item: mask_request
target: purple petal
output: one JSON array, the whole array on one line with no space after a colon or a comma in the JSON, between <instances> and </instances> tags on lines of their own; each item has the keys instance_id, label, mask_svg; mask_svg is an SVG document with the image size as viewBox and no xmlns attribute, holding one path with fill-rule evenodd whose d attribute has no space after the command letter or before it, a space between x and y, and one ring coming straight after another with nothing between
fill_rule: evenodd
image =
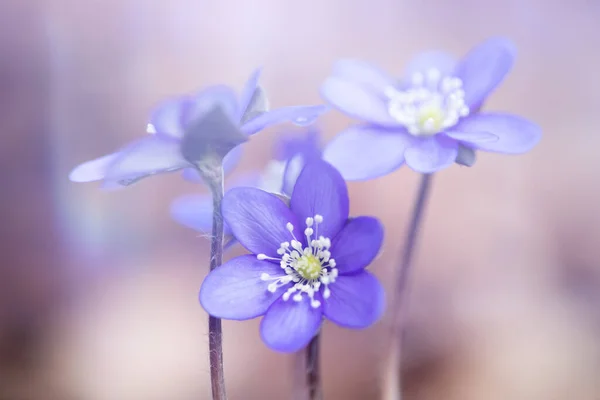
<instances>
[{"instance_id":1,"label":"purple petal","mask_svg":"<svg viewBox=\"0 0 600 400\"><path fill-rule=\"evenodd\" d=\"M488 142L472 142L471 145L478 149L494 152L513 154L517 154L524 153L530 150L537 144L541 137L541 128L537 125L521 117L514 115L502 113L481 113L469 117L461 121L455 128L467 132L490 132L498 137L498 141Z\"/></svg>"},{"instance_id":2,"label":"purple petal","mask_svg":"<svg viewBox=\"0 0 600 400\"><path fill-rule=\"evenodd\" d=\"M498 136L492 133L483 131L474 131L470 132L458 131L454 127L452 131L445 132L445 135L451 138L456 140L469 142L476 143L483 143L494 142L498 140Z\"/></svg>"},{"instance_id":3,"label":"purple petal","mask_svg":"<svg viewBox=\"0 0 600 400\"><path fill-rule=\"evenodd\" d=\"M332 73L333 77L339 78L346 81L352 82L371 90L376 94L379 93L383 93L387 87L392 87L396 85L396 79L377 67L369 63L363 61L350 59L343 59L338 61L334 64Z\"/></svg>"},{"instance_id":4,"label":"purple petal","mask_svg":"<svg viewBox=\"0 0 600 400\"><path fill-rule=\"evenodd\" d=\"M262 68L257 68L251 75L245 84L240 95L239 103L239 107L237 113L237 117L240 121L246 112L253 98L258 87L258 83L262 72Z\"/></svg>"},{"instance_id":5,"label":"purple petal","mask_svg":"<svg viewBox=\"0 0 600 400\"><path fill-rule=\"evenodd\" d=\"M305 347L317 333L322 322L322 314L321 307L317 308L312 308L307 296L303 296L302 301L298 302L291 300L285 301L281 298L270 307L262 321L260 326L261 336L265 344L271 349L282 352L295 352Z\"/></svg>"},{"instance_id":6,"label":"purple petal","mask_svg":"<svg viewBox=\"0 0 600 400\"><path fill-rule=\"evenodd\" d=\"M185 129L196 121L201 119L210 111L217 107L224 111L228 118L237 123L237 104L236 95L233 89L225 85L215 85L206 88L197 93L188 103L182 118Z\"/></svg>"},{"instance_id":7,"label":"purple petal","mask_svg":"<svg viewBox=\"0 0 600 400\"><path fill-rule=\"evenodd\" d=\"M400 124L389 114L388 105L383 93L378 93L372 92L365 88L354 82L334 77L329 77L323 84L320 89L321 95L328 103L342 112L359 119L383 126L399 126Z\"/></svg>"},{"instance_id":8,"label":"purple petal","mask_svg":"<svg viewBox=\"0 0 600 400\"><path fill-rule=\"evenodd\" d=\"M283 175L282 193L286 195L291 197L296 183L299 176L303 169L306 164L306 159L301 153L289 159L286 163Z\"/></svg>"},{"instance_id":9,"label":"purple petal","mask_svg":"<svg viewBox=\"0 0 600 400\"><path fill-rule=\"evenodd\" d=\"M384 292L383 288L375 276L366 271L362 271L356 274L340 276L329 286L331 293L330 297L323 302L324 315L333 322L343 327L359 329L368 327L377 321L383 314L385 306Z\"/></svg>"},{"instance_id":10,"label":"purple petal","mask_svg":"<svg viewBox=\"0 0 600 400\"><path fill-rule=\"evenodd\" d=\"M285 204L276 196L255 188L235 188L228 191L223 199L222 210L225 221L229 226L233 234L244 247L254 254L265 254L271 257L281 257L276 253L282 243L293 240L292 234L285 228L288 222L294 226L294 236L300 240L304 237L302 228L298 222L297 218Z\"/></svg>"},{"instance_id":11,"label":"purple petal","mask_svg":"<svg viewBox=\"0 0 600 400\"><path fill-rule=\"evenodd\" d=\"M335 237L347 221L349 213L349 201L348 192L345 182L339 172L327 162L317 160L306 164L296 182L291 199L290 208L303 224L308 217L322 216L324 221L315 228L315 235L331 238Z\"/></svg>"},{"instance_id":12,"label":"purple petal","mask_svg":"<svg viewBox=\"0 0 600 400\"><path fill-rule=\"evenodd\" d=\"M454 56L442 51L432 50L430 51L422 52L410 60L405 69L404 76L408 81L416 73L425 73L431 69L436 69L441 72L441 76L448 76L452 74L456 65L456 59Z\"/></svg>"},{"instance_id":13,"label":"purple petal","mask_svg":"<svg viewBox=\"0 0 600 400\"><path fill-rule=\"evenodd\" d=\"M210 315L220 318L236 320L245 320L257 317L264 314L269 308L287 289L290 284L279 287L275 293L271 293L267 289L269 282L261 280L261 274L265 273L273 277L284 276L285 272L276 264L266 261L262 261L251 255L243 255L227 262L208 274L201 287L199 298L202 306Z\"/></svg>"},{"instance_id":14,"label":"purple petal","mask_svg":"<svg viewBox=\"0 0 600 400\"><path fill-rule=\"evenodd\" d=\"M365 180L383 176L397 169L404 163L404 151L417 140L402 129L392 131L373 126L353 126L338 134L326 147L322 157L337 168L346 180Z\"/></svg>"},{"instance_id":15,"label":"purple petal","mask_svg":"<svg viewBox=\"0 0 600 400\"><path fill-rule=\"evenodd\" d=\"M119 156L114 159L107 169L105 179L108 181L118 181L132 179L139 179L145 176L161 173L176 171L190 164L181 156L180 146L180 142L176 139L165 136L150 135L130 145L120 152Z\"/></svg>"},{"instance_id":16,"label":"purple petal","mask_svg":"<svg viewBox=\"0 0 600 400\"><path fill-rule=\"evenodd\" d=\"M210 234L212 229L213 203L212 195L186 195L178 198L171 203L170 212L173 219L180 224L200 232ZM225 226L225 234L232 233L226 223Z\"/></svg>"},{"instance_id":17,"label":"purple petal","mask_svg":"<svg viewBox=\"0 0 600 400\"><path fill-rule=\"evenodd\" d=\"M150 121L148 125L148 133L155 133L161 135L169 135L175 137L182 137L183 133L182 118L184 110L188 108L191 98L188 96L180 96L165 101L158 105L151 114Z\"/></svg>"},{"instance_id":18,"label":"purple petal","mask_svg":"<svg viewBox=\"0 0 600 400\"><path fill-rule=\"evenodd\" d=\"M110 165L119 155L119 153L112 153L96 159L82 163L72 170L69 175L69 179L73 182L90 182L104 179L106 171Z\"/></svg>"},{"instance_id":19,"label":"purple petal","mask_svg":"<svg viewBox=\"0 0 600 400\"><path fill-rule=\"evenodd\" d=\"M271 125L288 122L303 126L312 124L320 115L327 111L327 107L323 105L317 105L315 106L293 106L285 107L266 112L249 121L242 126L242 132L251 135L260 131Z\"/></svg>"},{"instance_id":20,"label":"purple petal","mask_svg":"<svg viewBox=\"0 0 600 400\"><path fill-rule=\"evenodd\" d=\"M432 173L442 169L454 163L458 152L458 143L452 139L441 137L429 137L431 138L422 139L407 149L404 154L407 165L417 172L424 173Z\"/></svg>"},{"instance_id":21,"label":"purple petal","mask_svg":"<svg viewBox=\"0 0 600 400\"><path fill-rule=\"evenodd\" d=\"M512 67L516 56L516 48L512 42L504 38L491 38L472 49L458 64L454 75L463 81L463 88L465 92L465 101L471 110L477 109L485 99L501 82Z\"/></svg>"},{"instance_id":22,"label":"purple petal","mask_svg":"<svg viewBox=\"0 0 600 400\"><path fill-rule=\"evenodd\" d=\"M373 217L361 216L348 221L344 227L332 242L331 251L332 256L335 260L337 269L341 275L358 271L368 266L378 254L382 245L384 234L383 227L379 220Z\"/></svg>"}]
</instances>

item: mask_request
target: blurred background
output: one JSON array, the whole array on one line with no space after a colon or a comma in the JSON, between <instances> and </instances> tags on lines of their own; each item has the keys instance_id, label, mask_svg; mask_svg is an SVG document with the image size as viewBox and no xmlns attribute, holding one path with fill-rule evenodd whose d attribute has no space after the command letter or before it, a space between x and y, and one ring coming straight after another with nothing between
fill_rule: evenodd
<instances>
[{"instance_id":1,"label":"blurred background","mask_svg":"<svg viewBox=\"0 0 600 400\"><path fill-rule=\"evenodd\" d=\"M600 2L593 0L301 0L3 0L0 6L0 194L0 400L176 400L209 399L206 315L197 302L197 291L207 271L208 240L170 220L169 203L179 195L206 191L201 185L183 182L177 174L154 177L121 191L104 192L95 184L70 184L66 175L79 163L106 154L144 133L149 110L162 98L223 81L240 88L254 67L264 66L263 82L273 106L320 103L317 90L336 58L361 57L399 75L408 59L423 49L440 48L460 55L490 35L510 36L520 49L515 70L485 106L526 116L543 126L544 139L531 153L520 156L481 154L475 168L452 167L437 174L411 283L403 372L407 400L600 400L600 156L600 75ZM366 331L345 331L327 323L324 329L323 369L326 399L360 400L381 398L390 320L389 316ZM257 321L225 323L225 369L230 399L287 399L291 385L291 357L271 352L260 342ZM376 215L386 223L385 251L371 268L390 289L419 176L407 168L375 181L351 184L352 213ZM239 170L263 167L280 126L255 137L249 145ZM327 140L351 121L333 111L320 122Z\"/></svg>"}]
</instances>

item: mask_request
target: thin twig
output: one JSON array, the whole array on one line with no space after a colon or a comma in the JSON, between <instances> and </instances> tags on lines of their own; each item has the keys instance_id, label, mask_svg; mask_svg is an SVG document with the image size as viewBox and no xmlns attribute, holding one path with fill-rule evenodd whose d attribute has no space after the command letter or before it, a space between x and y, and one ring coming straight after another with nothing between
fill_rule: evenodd
<instances>
[{"instance_id":1,"label":"thin twig","mask_svg":"<svg viewBox=\"0 0 600 400\"><path fill-rule=\"evenodd\" d=\"M295 376L296 383L294 389L294 400L323 400L321 384L320 367L320 334L317 334L304 349L297 353L296 378Z\"/></svg>"},{"instance_id":2,"label":"thin twig","mask_svg":"<svg viewBox=\"0 0 600 400\"><path fill-rule=\"evenodd\" d=\"M432 178L432 174L423 174L420 183L416 200L413 208L412 217L408 230L402 254L401 262L398 273L393 294L394 300L391 306L391 311L393 316L392 333L392 338L390 370L387 378L390 380L388 390L388 400L400 400L402 396L401 367L401 359L402 355L401 348L405 332L404 319L404 315L406 310L405 303L407 284L410 275L413 257L417 244L418 236L431 185Z\"/></svg>"},{"instance_id":3,"label":"thin twig","mask_svg":"<svg viewBox=\"0 0 600 400\"><path fill-rule=\"evenodd\" d=\"M204 180L211 190L213 198L213 215L210 258L210 272L222 264L223 255L224 233L224 223L221 211L221 206L224 193L224 186L223 169L220 163L216 166L199 165L198 169ZM223 365L222 336L222 332L221 319L209 316L208 330L209 340L209 352L212 396L213 400L226 400L227 398L225 387Z\"/></svg>"}]
</instances>

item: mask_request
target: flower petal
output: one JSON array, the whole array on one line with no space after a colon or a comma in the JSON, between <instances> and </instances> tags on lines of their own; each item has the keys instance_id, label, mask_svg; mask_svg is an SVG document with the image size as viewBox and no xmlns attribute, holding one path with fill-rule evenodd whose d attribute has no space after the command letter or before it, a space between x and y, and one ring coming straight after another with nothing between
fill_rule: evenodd
<instances>
[{"instance_id":1,"label":"flower petal","mask_svg":"<svg viewBox=\"0 0 600 400\"><path fill-rule=\"evenodd\" d=\"M242 132L251 135L256 133L272 125L281 123L288 122L303 126L312 124L315 120L327 110L327 107L323 105L316 105L314 106L293 106L285 107L269 111L258 116L245 123L242 127Z\"/></svg>"},{"instance_id":2,"label":"flower petal","mask_svg":"<svg viewBox=\"0 0 600 400\"><path fill-rule=\"evenodd\" d=\"M333 239L330 251L336 263L336 267L341 275L358 271L368 266L378 254L382 246L384 234L383 227L379 220L375 218L366 216L362 216L349 220L337 236Z\"/></svg>"},{"instance_id":3,"label":"flower petal","mask_svg":"<svg viewBox=\"0 0 600 400\"><path fill-rule=\"evenodd\" d=\"M108 181L119 181L126 185L128 180L133 180L137 181L143 177L160 173L175 171L189 165L184 159L181 153L180 147L180 142L176 139L165 136L150 135L135 142L122 150L109 166L106 172L105 179Z\"/></svg>"},{"instance_id":4,"label":"flower petal","mask_svg":"<svg viewBox=\"0 0 600 400\"><path fill-rule=\"evenodd\" d=\"M350 181L371 179L385 175L397 169L404 163L404 151L415 142L415 138L400 129L392 131L380 127L370 126L353 126L339 133L326 147L323 154L323 159L329 162L337 168L345 179Z\"/></svg>"},{"instance_id":5,"label":"flower petal","mask_svg":"<svg viewBox=\"0 0 600 400\"><path fill-rule=\"evenodd\" d=\"M243 151L243 147L240 145L235 147L224 157L223 164L224 173L228 174L238 166ZM198 171L194 168L184 168L182 175L185 180L189 182L198 183L204 183Z\"/></svg>"},{"instance_id":6,"label":"flower petal","mask_svg":"<svg viewBox=\"0 0 600 400\"><path fill-rule=\"evenodd\" d=\"M183 132L182 117L184 112L190 104L191 98L190 96L180 96L165 101L158 105L151 114L150 121L147 128L148 133L155 133L159 135L169 135L175 137L183 137Z\"/></svg>"},{"instance_id":7,"label":"flower petal","mask_svg":"<svg viewBox=\"0 0 600 400\"><path fill-rule=\"evenodd\" d=\"M347 221L349 213L349 200L347 187L340 173L328 163L320 160L316 160L306 164L296 182L291 199L290 205L291 209L303 225L306 218L313 217L318 214L322 216L324 221L315 228L315 235L331 238L335 237Z\"/></svg>"},{"instance_id":8,"label":"flower petal","mask_svg":"<svg viewBox=\"0 0 600 400\"><path fill-rule=\"evenodd\" d=\"M391 86L392 87L396 85L396 79L377 67L369 63L363 61L351 59L343 59L337 61L333 67L332 75L343 80L352 82L364 87L366 89L370 89L375 93L383 93L386 88Z\"/></svg>"},{"instance_id":9,"label":"flower petal","mask_svg":"<svg viewBox=\"0 0 600 400\"><path fill-rule=\"evenodd\" d=\"M537 125L521 117L514 115L502 113L481 113L468 117L460 122L455 128L467 132L488 132L492 133L498 137L498 141L488 142L472 142L471 145L478 149L494 152L513 154L519 154L524 153L532 149L539 141L541 137L541 128Z\"/></svg>"},{"instance_id":10,"label":"flower petal","mask_svg":"<svg viewBox=\"0 0 600 400\"><path fill-rule=\"evenodd\" d=\"M90 182L104 179L106 171L111 163L119 156L119 153L113 153L83 163L74 168L69 175L69 179L73 182Z\"/></svg>"},{"instance_id":11,"label":"flower petal","mask_svg":"<svg viewBox=\"0 0 600 400\"><path fill-rule=\"evenodd\" d=\"M182 225L190 228L202 233L210 234L212 230L213 204L212 196L208 195L188 195L177 198L171 203L170 210L171 215L174 220ZM226 223L224 227L225 234L232 234Z\"/></svg>"},{"instance_id":12,"label":"flower petal","mask_svg":"<svg viewBox=\"0 0 600 400\"><path fill-rule=\"evenodd\" d=\"M400 126L399 122L394 119L389 113L388 106L383 93L376 93L368 90L354 82L334 77L329 77L322 85L320 91L322 97L331 105L342 112L359 119L379 125L386 126Z\"/></svg>"},{"instance_id":13,"label":"flower petal","mask_svg":"<svg viewBox=\"0 0 600 400\"><path fill-rule=\"evenodd\" d=\"M187 104L182 117L184 127L186 130L196 121L203 119L207 113L211 111L216 107L220 108L231 121L237 122L237 101L235 92L231 87L224 85L213 85L202 90L192 97Z\"/></svg>"},{"instance_id":14,"label":"flower petal","mask_svg":"<svg viewBox=\"0 0 600 400\"><path fill-rule=\"evenodd\" d=\"M471 110L478 108L489 94L498 86L512 67L516 56L516 49L513 43L507 39L498 37L489 39L472 49L459 63L455 71L454 75L463 81L463 88L465 92L465 102Z\"/></svg>"},{"instance_id":15,"label":"flower petal","mask_svg":"<svg viewBox=\"0 0 600 400\"><path fill-rule=\"evenodd\" d=\"M255 254L266 254L267 256L279 258L277 251L282 243L293 239L292 234L287 230L286 225L289 221L294 227L294 236L300 240L304 237L303 232L297 218L285 204L284 202L274 195L255 188L233 188L226 193L222 204L222 210L225 221L229 226L233 234L244 247Z\"/></svg>"},{"instance_id":16,"label":"flower petal","mask_svg":"<svg viewBox=\"0 0 600 400\"><path fill-rule=\"evenodd\" d=\"M269 308L287 289L289 285L281 286L274 294L266 290L269 282L261 280L261 274L266 273L273 277L286 275L279 265L263 260L258 260L254 255L243 255L227 262L209 273L202 284L199 297L201 305L210 315L220 318L236 320L245 320L257 317L264 314Z\"/></svg>"},{"instance_id":17,"label":"flower petal","mask_svg":"<svg viewBox=\"0 0 600 400\"><path fill-rule=\"evenodd\" d=\"M424 173L432 173L442 169L455 162L458 151L458 143L452 139L441 137L431 137L419 141L407 149L404 154L407 165L417 172Z\"/></svg>"},{"instance_id":18,"label":"flower petal","mask_svg":"<svg viewBox=\"0 0 600 400\"><path fill-rule=\"evenodd\" d=\"M359 329L368 327L377 321L383 314L385 306L385 300L383 288L376 277L368 272L362 271L356 274L336 277L336 281L328 286L331 292L330 298L324 300L323 307L324 316L333 322L343 327Z\"/></svg>"},{"instance_id":19,"label":"flower petal","mask_svg":"<svg viewBox=\"0 0 600 400\"><path fill-rule=\"evenodd\" d=\"M456 65L456 58L453 56L445 52L436 50L430 50L419 54L411 59L405 69L404 76L408 81L416 73L425 73L431 69L436 69L441 72L442 77L451 75Z\"/></svg>"},{"instance_id":20,"label":"flower petal","mask_svg":"<svg viewBox=\"0 0 600 400\"><path fill-rule=\"evenodd\" d=\"M241 92L238 104L240 105L237 111L237 116L238 120L242 120L244 115L247 111L255 95L255 93L258 87L258 83L262 72L262 68L256 68L250 76L246 82Z\"/></svg>"},{"instance_id":21,"label":"flower petal","mask_svg":"<svg viewBox=\"0 0 600 400\"><path fill-rule=\"evenodd\" d=\"M284 352L295 352L305 347L317 333L322 322L322 314L321 307L315 309L311 306L307 296L303 296L302 301L298 302L291 300L284 301L281 297L270 307L262 321L260 327L261 336L265 344L273 350Z\"/></svg>"},{"instance_id":22,"label":"flower petal","mask_svg":"<svg viewBox=\"0 0 600 400\"><path fill-rule=\"evenodd\" d=\"M492 133L483 131L474 131L470 132L458 131L453 129L452 131L445 132L445 135L451 138L456 140L469 142L476 143L483 143L494 142L498 140L498 136Z\"/></svg>"}]
</instances>

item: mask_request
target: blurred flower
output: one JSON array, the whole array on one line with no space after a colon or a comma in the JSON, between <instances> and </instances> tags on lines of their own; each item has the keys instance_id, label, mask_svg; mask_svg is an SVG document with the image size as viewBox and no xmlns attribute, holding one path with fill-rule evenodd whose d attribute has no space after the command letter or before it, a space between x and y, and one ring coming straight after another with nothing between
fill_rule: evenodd
<instances>
[{"instance_id":1,"label":"blurred flower","mask_svg":"<svg viewBox=\"0 0 600 400\"><path fill-rule=\"evenodd\" d=\"M516 52L512 43L502 38L492 38L475 47L458 63L446 53L432 51L420 54L408 66L404 79L400 82L372 65L355 60L341 60L335 64L332 76L325 81L321 89L322 96L332 105L344 113L365 120L366 125L354 126L340 133L324 150L324 159L336 166L347 180L358 180L374 178L392 172L404 163L417 172L432 173L455 163L471 166L475 161L475 150L514 154L529 151L540 139L541 131L538 126L518 116L505 113L478 112L484 101L499 84L512 67Z\"/></svg>"},{"instance_id":2,"label":"blurred flower","mask_svg":"<svg viewBox=\"0 0 600 400\"><path fill-rule=\"evenodd\" d=\"M255 187L270 193L279 194L290 197L301 170L308 161L319 159L321 154L319 144L320 134L315 130L310 129L300 134L279 135L276 145L276 158L270 161L261 173L249 172L233 180L229 188L242 187ZM179 223L202 233L210 233L212 225L213 200L210 194L194 194L180 197L171 203L171 216ZM230 234L229 227L225 223L225 233Z\"/></svg>"},{"instance_id":3,"label":"blurred flower","mask_svg":"<svg viewBox=\"0 0 600 400\"><path fill-rule=\"evenodd\" d=\"M69 177L72 181L81 182L104 180L104 187L126 186L136 182L145 177L156 174L176 171L185 168L184 176L194 176L196 170L191 167L209 152L224 158L224 169L229 170L238 162L241 149L238 145L247 139L247 135L252 135L269 126L277 123L290 122L300 125L309 125L326 110L326 106L290 106L268 111L268 103L264 92L258 84L261 70L256 70L247 82L238 100L233 89L224 85L211 86L195 94L174 98L163 103L154 111L147 129L149 135L115 153L81 164L72 171Z\"/></svg>"},{"instance_id":4,"label":"blurred flower","mask_svg":"<svg viewBox=\"0 0 600 400\"><path fill-rule=\"evenodd\" d=\"M301 349L318 333L324 317L343 327L358 329L368 327L381 317L384 307L383 288L375 277L364 270L378 254L383 240L383 227L377 219L370 217L349 218L349 200L346 185L341 175L328 163L318 160L309 163L304 167L296 183L289 206L277 196L255 188L238 188L230 190L225 196L222 209L224 218L237 240L253 254L234 258L213 271L205 279L200 292L200 303L210 315L226 319L245 320L264 315L260 328L263 341L273 350L291 352Z\"/></svg>"}]
</instances>

